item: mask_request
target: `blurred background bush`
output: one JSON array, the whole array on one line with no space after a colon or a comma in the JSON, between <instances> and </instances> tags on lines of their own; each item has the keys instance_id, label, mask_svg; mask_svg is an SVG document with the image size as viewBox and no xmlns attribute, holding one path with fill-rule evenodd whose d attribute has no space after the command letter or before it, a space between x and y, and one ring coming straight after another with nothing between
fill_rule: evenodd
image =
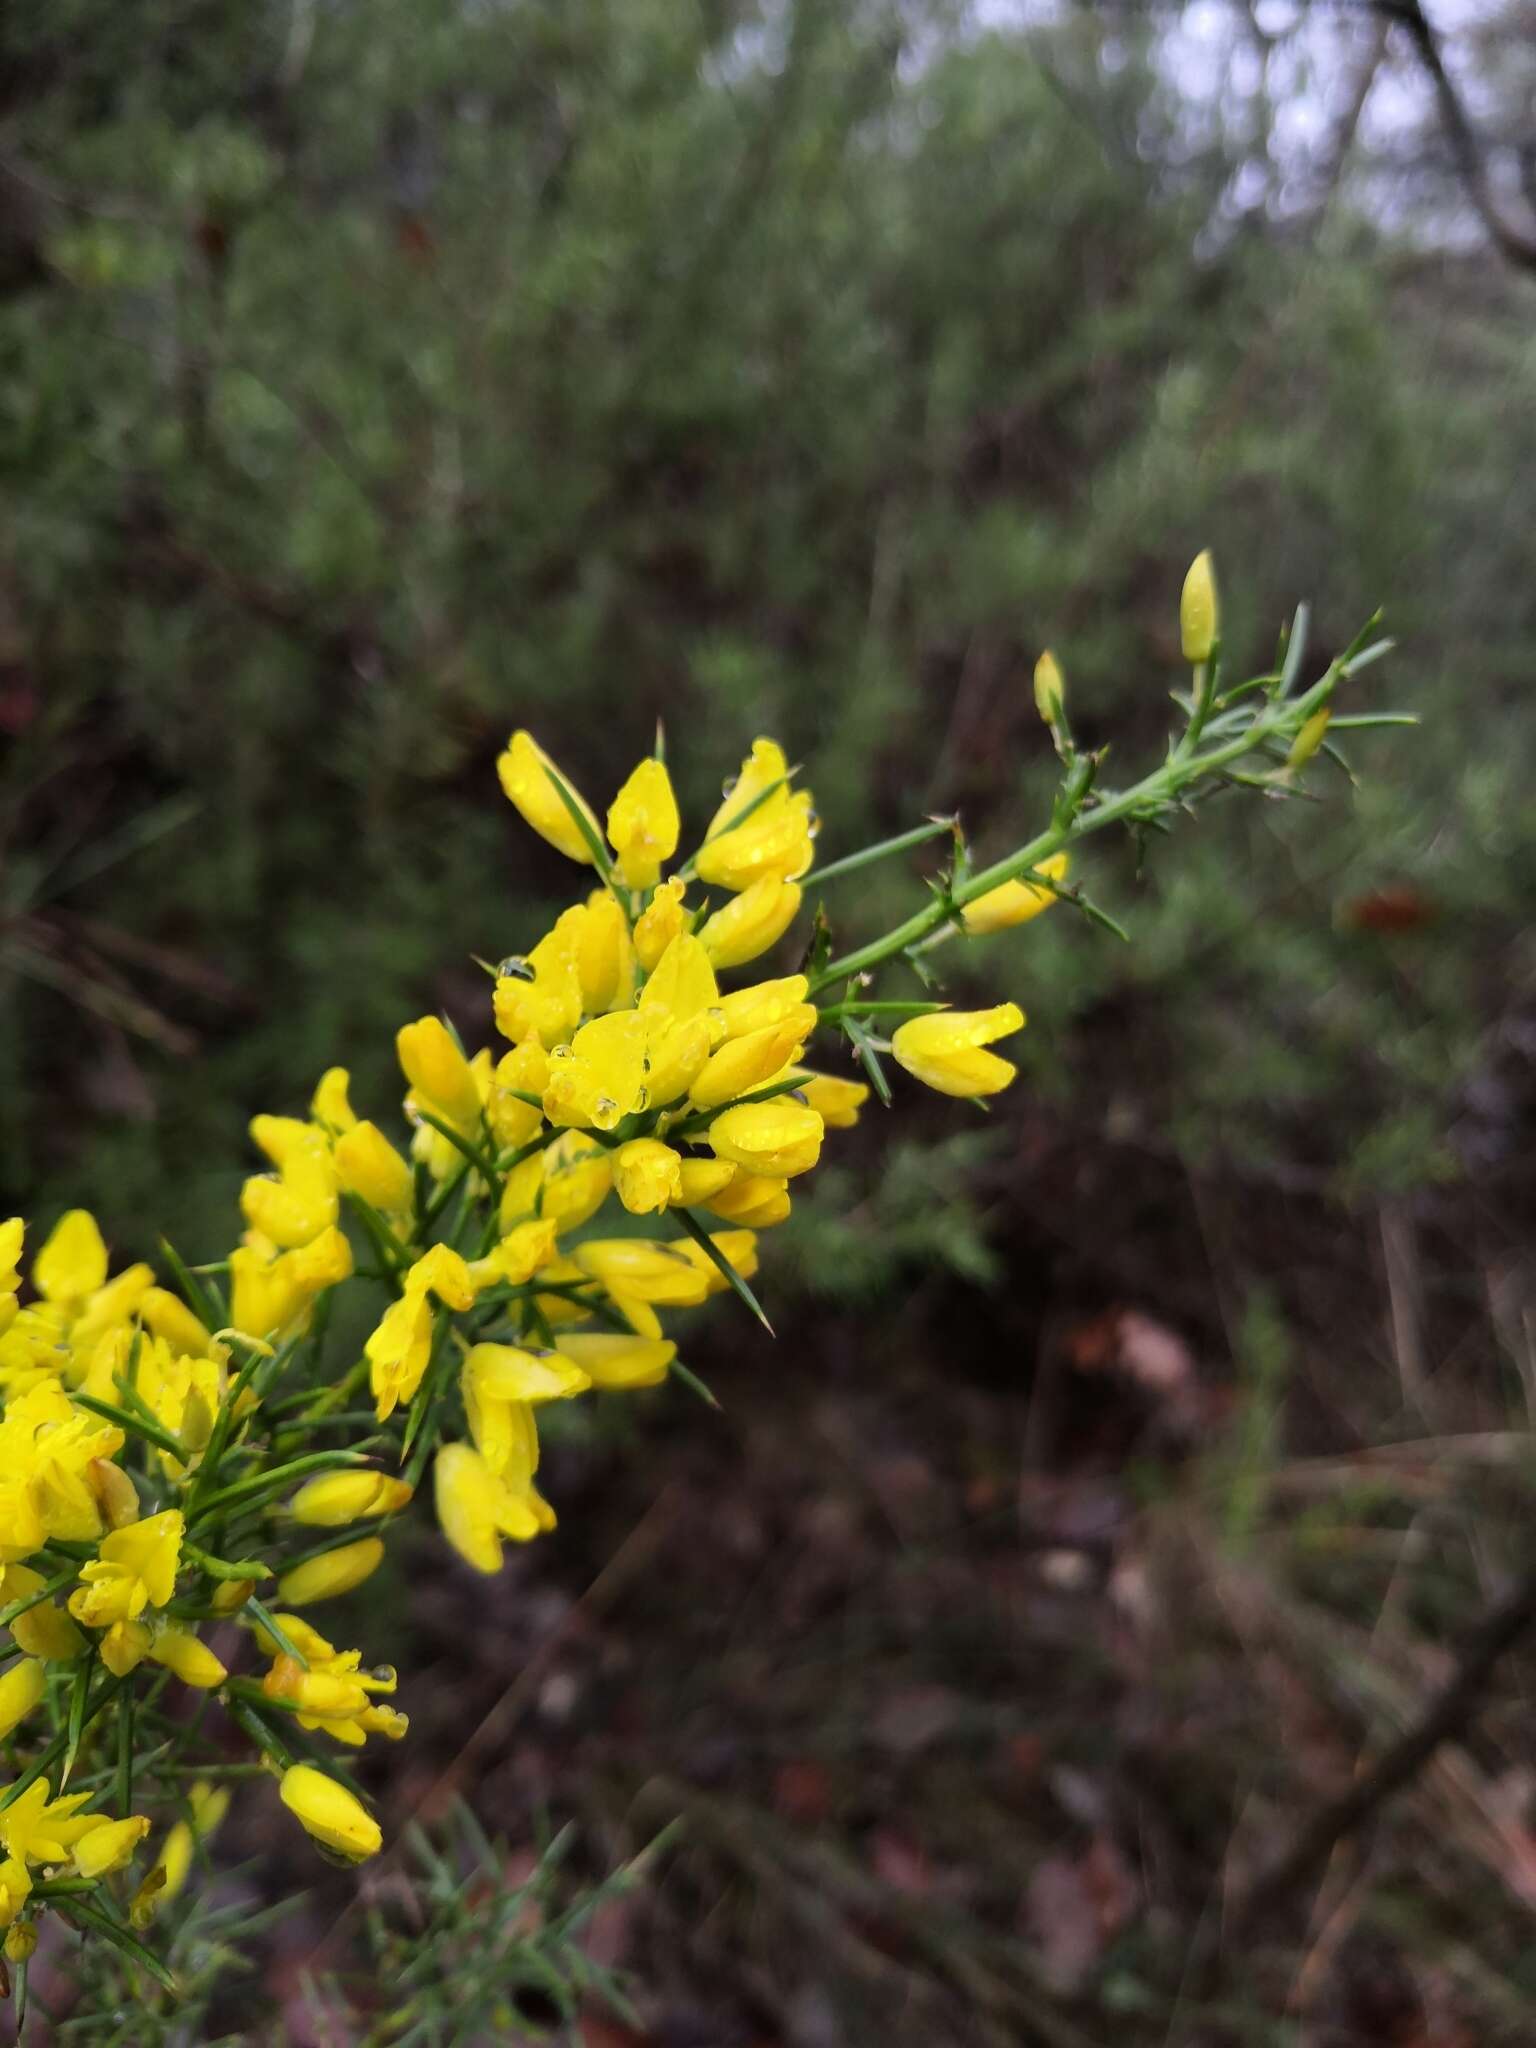
<instances>
[{"instance_id":1,"label":"blurred background bush","mask_svg":"<svg viewBox=\"0 0 1536 2048\"><path fill-rule=\"evenodd\" d=\"M122 1255L226 1246L251 1112L295 1108L337 1058L375 1112L394 1093L393 1027L426 1007L477 1015L478 968L540 932L566 881L501 802L491 762L513 724L531 724L594 799L607 794L664 717L693 818L755 732L780 735L819 797L826 854L957 806L985 852L1039 819L1054 776L1028 679L1046 643L1066 666L1079 735L1137 761L1162 745L1183 565L1209 543L1223 571L1228 648L1257 669L1298 596L1325 657L1380 603L1398 640L1389 697L1426 723L1356 750L1365 781L1322 806L1215 805L1168 847L1093 850L1095 892L1135 929L1128 949L1061 911L966 967L1030 1009L1025 1084L988 1125L927 1153L884 1154L876 1117L772 1264L784 1342L710 1377L736 1422L672 1406L641 1428L695 1516L712 1461L749 1474L806 1415L823 1550L876 1523L979 1587L1014 1501L1031 1535L1009 1654L1035 1670L1039 1639L1107 1634L1072 1693L1023 1705L1008 1657L978 1680L976 1635L928 1685L1014 1701L1013 1745L1080 1740L1086 1698L1105 1728L1029 1844L949 1900L979 1929L1000 1911L1075 1989L1110 1955L1117 2011L1139 2011L1141 1951L1201 1906L1237 1807L1164 1785L1172 1832L1145 1872L1107 1793L1147 1671L1109 1675L1149 1571L1148 1502L1199 1518L1202 1551L1252 1591L1252 1543L1294 1454L1503 1432L1536 1402L1529 1222L1536 1106L1536 799L1532 799L1536 385L1526 231L1536 37L1525 0L1382 6L738 0L272 0L12 0L0 34L0 1213L90 1203ZM1265 1596L1371 1628L1413 1543L1430 1546L1407 1663L1497 1581L1502 1540L1370 1496L1285 1530ZM784 1791L808 1737L776 1727L743 1762L740 1713L716 1775L776 1826L833 1816L891 1894L943 1890L914 1790ZM733 1933L730 1966L640 1958L722 2041L869 2036L865 2005L773 2009ZM569 1445L568 1527L601 1478L603 1509L525 1568L577 1588L658 1492L625 1445ZM877 1702L911 1692L913 1649L859 1551L835 1671ZM1347 2039L1460 2039L1349 2019L1431 1936L1381 1911L1329 2011ZM1520 1885L1500 1865L1485 1977L1534 1983ZM1275 1700L1261 1683L1218 1774L1232 1799L1273 1761ZM831 900L840 930L871 926L922 863ZM1207 1616L1185 1639L1197 1688L1243 1655ZM567 1812L602 1776L578 1746L538 1794ZM646 1682L677 1725L698 1646ZM749 1589L780 1525L768 1506L740 1552ZM1483 1985L1471 2040L1521 2025ZM919 2007L914 2040L992 2039ZM1315 1788L1306 1763L1270 1792L1282 1817ZM820 1695L804 1715L838 1754L840 1714ZM932 1794L933 1739L896 1739ZM1052 1954L1051 1928L1072 1924L1088 1959ZM935 1470L958 1521L926 1521Z\"/></svg>"}]
</instances>

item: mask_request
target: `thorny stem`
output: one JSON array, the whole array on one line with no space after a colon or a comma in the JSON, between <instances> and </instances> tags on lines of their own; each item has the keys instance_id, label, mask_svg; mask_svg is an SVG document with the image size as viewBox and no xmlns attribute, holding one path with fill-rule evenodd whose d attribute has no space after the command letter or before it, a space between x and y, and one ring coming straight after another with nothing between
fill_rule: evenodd
<instances>
[{"instance_id":1,"label":"thorny stem","mask_svg":"<svg viewBox=\"0 0 1536 2048\"><path fill-rule=\"evenodd\" d=\"M1090 833L1160 811L1191 786L1219 773L1273 740L1291 737L1310 714L1328 701L1347 664L1341 658L1307 693L1273 703L1233 737L1199 752L1181 753L1176 749L1163 765L1125 790L1108 796L1087 808L1079 804L1020 849L952 887L882 937L828 963L814 979L810 994L874 967L914 946L953 920L957 911L995 888L1040 866L1056 852Z\"/></svg>"}]
</instances>

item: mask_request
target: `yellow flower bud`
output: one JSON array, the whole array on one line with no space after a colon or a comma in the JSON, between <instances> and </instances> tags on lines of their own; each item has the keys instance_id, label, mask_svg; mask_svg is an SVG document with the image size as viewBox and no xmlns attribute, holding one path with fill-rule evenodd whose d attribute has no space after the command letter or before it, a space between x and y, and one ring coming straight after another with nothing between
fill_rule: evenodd
<instances>
[{"instance_id":1,"label":"yellow flower bud","mask_svg":"<svg viewBox=\"0 0 1536 2048\"><path fill-rule=\"evenodd\" d=\"M496 1065L487 1110L488 1121L499 1146L516 1149L528 1143L538 1132L543 1121L541 1097L548 1080L549 1058L536 1036L506 1053ZM533 1102L522 1099L531 1095Z\"/></svg>"},{"instance_id":2,"label":"yellow flower bud","mask_svg":"<svg viewBox=\"0 0 1536 2048\"><path fill-rule=\"evenodd\" d=\"M226 1617L237 1613L246 1603L255 1588L254 1582L247 1580L233 1580L217 1582L211 1591L208 1604L215 1614Z\"/></svg>"},{"instance_id":3,"label":"yellow flower bud","mask_svg":"<svg viewBox=\"0 0 1536 2048\"><path fill-rule=\"evenodd\" d=\"M279 1579L276 1595L284 1605L302 1606L341 1596L362 1583L378 1568L384 1557L384 1544L379 1538L365 1538L294 1566Z\"/></svg>"},{"instance_id":4,"label":"yellow flower bud","mask_svg":"<svg viewBox=\"0 0 1536 2048\"><path fill-rule=\"evenodd\" d=\"M729 1185L706 1202L712 1213L728 1221L756 1230L771 1227L786 1220L791 1212L791 1201L785 1179L755 1175L737 1170Z\"/></svg>"},{"instance_id":5,"label":"yellow flower bud","mask_svg":"<svg viewBox=\"0 0 1536 2048\"><path fill-rule=\"evenodd\" d=\"M658 886L649 905L636 922L633 937L634 949L640 965L648 973L653 970L673 940L684 931L687 915L683 906L686 884L681 880L673 879Z\"/></svg>"},{"instance_id":6,"label":"yellow flower bud","mask_svg":"<svg viewBox=\"0 0 1536 2048\"><path fill-rule=\"evenodd\" d=\"M647 1214L661 1211L682 1197L682 1158L674 1149L656 1139L638 1138L620 1147L615 1156L615 1187L622 1205L633 1214Z\"/></svg>"},{"instance_id":7,"label":"yellow flower bud","mask_svg":"<svg viewBox=\"0 0 1536 2048\"><path fill-rule=\"evenodd\" d=\"M1053 653L1046 649L1037 660L1033 675L1034 698L1039 716L1048 727L1054 727L1059 720L1065 699L1065 683L1063 673Z\"/></svg>"},{"instance_id":8,"label":"yellow flower bud","mask_svg":"<svg viewBox=\"0 0 1536 2048\"><path fill-rule=\"evenodd\" d=\"M809 792L790 793L786 787L765 800L743 824L703 844L696 858L696 869L702 881L739 892L767 875L793 880L811 868L814 852L815 822Z\"/></svg>"},{"instance_id":9,"label":"yellow flower bud","mask_svg":"<svg viewBox=\"0 0 1536 2048\"><path fill-rule=\"evenodd\" d=\"M1302 726L1293 743L1286 760L1286 769L1293 772L1301 768L1316 755L1323 743L1332 715L1331 707L1325 705L1311 715Z\"/></svg>"},{"instance_id":10,"label":"yellow flower bud","mask_svg":"<svg viewBox=\"0 0 1536 2048\"><path fill-rule=\"evenodd\" d=\"M800 1054L806 1037L816 1024L817 1013L811 1005L798 1005L778 1022L727 1041L706 1063L689 1090L689 1100L697 1109L717 1108L777 1079Z\"/></svg>"},{"instance_id":11,"label":"yellow flower bud","mask_svg":"<svg viewBox=\"0 0 1536 2048\"><path fill-rule=\"evenodd\" d=\"M333 1527L398 1511L410 1501L414 1489L404 1481L377 1471L338 1471L316 1475L299 1488L288 1504L288 1512L296 1521L310 1526Z\"/></svg>"},{"instance_id":12,"label":"yellow flower bud","mask_svg":"<svg viewBox=\"0 0 1536 2048\"><path fill-rule=\"evenodd\" d=\"M598 1211L612 1186L611 1156L578 1131L567 1131L543 1152L542 1212L562 1235L578 1228Z\"/></svg>"},{"instance_id":13,"label":"yellow flower bud","mask_svg":"<svg viewBox=\"0 0 1536 2048\"><path fill-rule=\"evenodd\" d=\"M612 1390L625 1390L662 1383L676 1354L676 1343L614 1333L565 1335L558 1338L556 1348L581 1368L595 1387Z\"/></svg>"},{"instance_id":14,"label":"yellow flower bud","mask_svg":"<svg viewBox=\"0 0 1536 2048\"><path fill-rule=\"evenodd\" d=\"M691 1158L682 1160L680 1168L680 1193L678 1199L683 1206L707 1204L737 1176L738 1169L730 1162L712 1159Z\"/></svg>"},{"instance_id":15,"label":"yellow flower bud","mask_svg":"<svg viewBox=\"0 0 1536 2048\"><path fill-rule=\"evenodd\" d=\"M710 1234L710 1243L743 1279L751 1279L758 1267L755 1232L744 1228ZM679 1243L677 1248L698 1270L704 1280L706 1293L712 1295L726 1290L731 1284L700 1243L690 1239Z\"/></svg>"},{"instance_id":16,"label":"yellow flower bud","mask_svg":"<svg viewBox=\"0 0 1536 2048\"><path fill-rule=\"evenodd\" d=\"M192 1631L166 1627L152 1640L148 1653L152 1659L166 1667L185 1684L197 1689L210 1690L222 1684L228 1674L225 1666Z\"/></svg>"},{"instance_id":17,"label":"yellow flower bud","mask_svg":"<svg viewBox=\"0 0 1536 2048\"><path fill-rule=\"evenodd\" d=\"M590 846L550 777L551 761L525 729L514 732L496 767L504 794L534 831L572 860L591 865L593 857ZM600 837L595 816L567 779L561 776L577 807L588 822L594 841Z\"/></svg>"},{"instance_id":18,"label":"yellow flower bud","mask_svg":"<svg viewBox=\"0 0 1536 2048\"><path fill-rule=\"evenodd\" d=\"M5 1959L18 1966L27 1962L35 1952L38 1942L38 1933L36 1925L32 1920L17 1920L7 1928L4 1939L3 1948Z\"/></svg>"},{"instance_id":19,"label":"yellow flower bud","mask_svg":"<svg viewBox=\"0 0 1536 2048\"><path fill-rule=\"evenodd\" d=\"M408 1162L372 1121L359 1121L341 1135L335 1146L335 1168L343 1190L358 1196L386 1216L404 1215L411 1209L413 1200L413 1176Z\"/></svg>"},{"instance_id":20,"label":"yellow flower bud","mask_svg":"<svg viewBox=\"0 0 1536 2048\"><path fill-rule=\"evenodd\" d=\"M1009 1036L1023 1027L1026 1018L1015 1004L1005 1003L983 1012L945 1011L910 1019L893 1033L892 1052L898 1063L926 1085L941 1093L968 1098L996 1093L1012 1081L1017 1071L1013 1064L983 1049L996 1039Z\"/></svg>"},{"instance_id":21,"label":"yellow flower bud","mask_svg":"<svg viewBox=\"0 0 1536 2048\"><path fill-rule=\"evenodd\" d=\"M362 1862L379 1851L383 1841L381 1828L354 1795L326 1773L307 1763L288 1766L279 1784L280 1798L310 1835L322 1845L351 1862Z\"/></svg>"},{"instance_id":22,"label":"yellow flower bud","mask_svg":"<svg viewBox=\"0 0 1536 2048\"><path fill-rule=\"evenodd\" d=\"M43 1663L36 1658L24 1658L0 1674L0 1739L7 1737L38 1704L46 1692L46 1678Z\"/></svg>"},{"instance_id":23,"label":"yellow flower bud","mask_svg":"<svg viewBox=\"0 0 1536 2048\"><path fill-rule=\"evenodd\" d=\"M102 1661L115 1676L123 1678L136 1669L150 1650L153 1640L149 1627L141 1621L122 1619L112 1624L98 1641L98 1653Z\"/></svg>"},{"instance_id":24,"label":"yellow flower bud","mask_svg":"<svg viewBox=\"0 0 1536 2048\"><path fill-rule=\"evenodd\" d=\"M462 1132L472 1131L478 1123L481 1110L480 1094L468 1061L440 1018L430 1015L400 1028L396 1036L399 1061L414 1093L440 1118Z\"/></svg>"},{"instance_id":25,"label":"yellow flower bud","mask_svg":"<svg viewBox=\"0 0 1536 2048\"><path fill-rule=\"evenodd\" d=\"M122 1467L107 1459L92 1459L85 1469L85 1477L105 1522L110 1529L122 1529L138 1519L141 1512L140 1499L132 1478Z\"/></svg>"},{"instance_id":26,"label":"yellow flower bud","mask_svg":"<svg viewBox=\"0 0 1536 2048\"><path fill-rule=\"evenodd\" d=\"M629 1004L633 991L634 957L627 919L614 896L607 889L592 892L585 904L571 907L557 920L552 937L568 949L579 988L581 1013L592 1016Z\"/></svg>"},{"instance_id":27,"label":"yellow flower bud","mask_svg":"<svg viewBox=\"0 0 1536 2048\"><path fill-rule=\"evenodd\" d=\"M437 1452L434 1474L435 1504L440 1525L451 1545L476 1569L488 1575L501 1569L503 1536L523 1542L554 1526L554 1514L531 1483L531 1474L517 1473L514 1483L494 1473L478 1451L466 1444L447 1444Z\"/></svg>"},{"instance_id":28,"label":"yellow flower bud","mask_svg":"<svg viewBox=\"0 0 1536 2048\"><path fill-rule=\"evenodd\" d=\"M75 1865L79 1875L86 1878L97 1879L125 1867L149 1829L149 1820L141 1816L130 1816L93 1827L75 1843L73 1853Z\"/></svg>"},{"instance_id":29,"label":"yellow flower bud","mask_svg":"<svg viewBox=\"0 0 1536 2048\"><path fill-rule=\"evenodd\" d=\"M799 910L802 894L798 884L767 873L707 919L697 936L714 969L737 967L769 950L787 930Z\"/></svg>"},{"instance_id":30,"label":"yellow flower bud","mask_svg":"<svg viewBox=\"0 0 1536 2048\"><path fill-rule=\"evenodd\" d=\"M1180 602L1180 627L1183 656L1190 664L1199 665L1209 660L1219 634L1219 605L1211 555L1207 549L1196 557L1186 576Z\"/></svg>"},{"instance_id":31,"label":"yellow flower bud","mask_svg":"<svg viewBox=\"0 0 1536 2048\"><path fill-rule=\"evenodd\" d=\"M1055 891L1041 884L1015 879L1003 883L963 907L960 920L969 935L985 935L1026 923L1050 908L1058 899ZM1064 880L1069 866L1069 854L1063 850L1041 862L1035 872L1052 880Z\"/></svg>"},{"instance_id":32,"label":"yellow flower bud","mask_svg":"<svg viewBox=\"0 0 1536 2048\"><path fill-rule=\"evenodd\" d=\"M618 873L628 888L648 889L658 881L661 865L675 854L680 828L678 809L665 763L652 757L638 764L618 793L607 815L607 836L618 857Z\"/></svg>"},{"instance_id":33,"label":"yellow flower bud","mask_svg":"<svg viewBox=\"0 0 1536 2048\"><path fill-rule=\"evenodd\" d=\"M726 1040L734 1040L778 1023L807 1007L808 979L802 973L764 981L720 997L718 1007L725 1021ZM813 1008L810 1022L814 1024L815 1013Z\"/></svg>"},{"instance_id":34,"label":"yellow flower bud","mask_svg":"<svg viewBox=\"0 0 1536 2048\"><path fill-rule=\"evenodd\" d=\"M715 1119L707 1133L708 1142L718 1158L726 1159L754 1174L777 1179L791 1178L814 1168L820 1153L824 1127L820 1114L786 1096L763 1102L738 1105Z\"/></svg>"},{"instance_id":35,"label":"yellow flower bud","mask_svg":"<svg viewBox=\"0 0 1536 2048\"><path fill-rule=\"evenodd\" d=\"M754 743L750 754L743 762L738 775L726 787L722 802L706 828L706 842L719 836L753 804L776 784L785 784L788 774L788 763L781 747L775 741L759 737ZM751 814L756 818L765 804Z\"/></svg>"}]
</instances>

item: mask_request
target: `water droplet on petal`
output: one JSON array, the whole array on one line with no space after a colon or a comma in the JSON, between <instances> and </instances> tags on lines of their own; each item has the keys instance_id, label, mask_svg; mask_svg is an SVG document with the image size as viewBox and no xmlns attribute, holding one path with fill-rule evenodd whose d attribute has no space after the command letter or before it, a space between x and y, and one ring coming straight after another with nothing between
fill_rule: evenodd
<instances>
[{"instance_id":1,"label":"water droplet on petal","mask_svg":"<svg viewBox=\"0 0 1536 2048\"><path fill-rule=\"evenodd\" d=\"M507 956L498 965L498 976L512 978L532 982L536 977L536 972L530 961L522 956Z\"/></svg>"},{"instance_id":2,"label":"water droplet on petal","mask_svg":"<svg viewBox=\"0 0 1536 2048\"><path fill-rule=\"evenodd\" d=\"M739 776L733 775L726 778L722 784L722 796L728 798L733 795L738 785Z\"/></svg>"}]
</instances>

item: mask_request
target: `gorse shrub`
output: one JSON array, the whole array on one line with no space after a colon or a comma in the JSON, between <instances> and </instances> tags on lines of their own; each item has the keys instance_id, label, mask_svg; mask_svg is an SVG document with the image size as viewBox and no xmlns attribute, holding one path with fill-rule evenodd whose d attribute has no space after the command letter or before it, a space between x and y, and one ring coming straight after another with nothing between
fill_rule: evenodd
<instances>
[{"instance_id":1,"label":"gorse shrub","mask_svg":"<svg viewBox=\"0 0 1536 2048\"><path fill-rule=\"evenodd\" d=\"M938 948L1024 925L1062 899L1116 930L1071 867L1075 843L1116 824L1146 836L1207 795L1241 786L1283 800L1337 733L1388 715L1336 715L1336 691L1387 646L1366 633L1306 686L1304 613L1272 669L1229 688L1222 679L1215 584L1203 555L1186 581L1179 623L1191 680L1165 760L1130 787L1103 784L1104 755L1073 743L1068 682L1052 656L1040 659L1035 700L1062 770L1051 819L1029 842L978 870L957 819L934 819L815 870L819 819L778 744L759 738L688 858L660 738L599 817L526 730L515 733L498 763L503 791L527 823L587 874L590 887L536 944L492 967L487 1020L507 1049L467 1051L438 1017L407 1021L397 1035L408 1143L357 1111L341 1066L321 1076L307 1116L259 1115L250 1134L270 1166L244 1183L242 1239L224 1260L190 1270L166 1247L165 1285L145 1263L113 1275L98 1224L82 1209L61 1217L30 1261L31 1299L20 1304L23 1221L0 1225L0 1622L10 1634L0 1681L0 1732L14 1762L0 1799L0 1909L10 1960L24 1965L48 1916L113 1945L170 1986L147 1930L184 1884L242 1779L269 1775L291 1816L331 1857L361 1863L381 1850L383 1830L340 1759L369 1740L405 1737L407 1694L379 1644L338 1648L308 1614L366 1580L428 1475L443 1535L477 1572L556 1522L538 1483L540 1407L688 1375L662 1317L730 1291L757 1317L758 1233L789 1215L793 1186L872 1096L891 1104L894 1066L939 1093L981 1103L1015 1076L997 1046L1025 1024L1014 1001L958 1012L937 993ZM946 854L924 902L890 930L840 949L824 893L843 878L932 842ZM722 987L780 943L807 907L812 874L819 901L797 971ZM820 1070L813 1042L849 1056L863 1078ZM342 1291L366 1297L363 1319L336 1313Z\"/></svg>"}]
</instances>

